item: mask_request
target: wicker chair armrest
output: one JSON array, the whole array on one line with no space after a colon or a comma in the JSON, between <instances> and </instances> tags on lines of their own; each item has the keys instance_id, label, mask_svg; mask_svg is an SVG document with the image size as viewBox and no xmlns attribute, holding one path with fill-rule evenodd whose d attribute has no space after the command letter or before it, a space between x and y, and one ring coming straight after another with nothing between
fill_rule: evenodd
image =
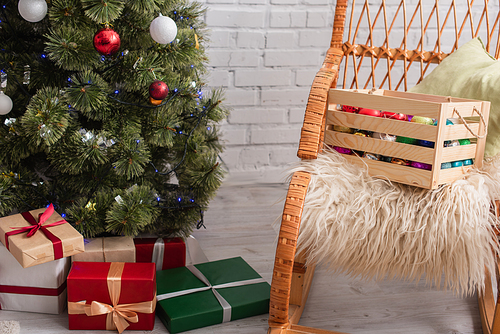
<instances>
[{"instance_id":1,"label":"wicker chair armrest","mask_svg":"<svg viewBox=\"0 0 500 334\"><path fill-rule=\"evenodd\" d=\"M328 92L332 85L335 85L338 77L338 68L344 52L340 49L331 47L327 52L325 59L323 63L322 67L316 75L312 85L305 111L303 126L301 130L301 136L297 156L302 159L315 159L320 151L324 136L324 130L326 115Z\"/></svg>"}]
</instances>

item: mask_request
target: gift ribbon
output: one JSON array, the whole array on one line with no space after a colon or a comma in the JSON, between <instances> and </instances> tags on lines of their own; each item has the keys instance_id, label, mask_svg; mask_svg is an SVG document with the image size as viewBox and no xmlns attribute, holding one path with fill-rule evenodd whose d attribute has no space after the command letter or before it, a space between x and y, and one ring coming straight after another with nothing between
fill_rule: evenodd
<instances>
[{"instance_id":1,"label":"gift ribbon","mask_svg":"<svg viewBox=\"0 0 500 334\"><path fill-rule=\"evenodd\" d=\"M238 281L215 285L212 285L209 281L199 269L192 265L189 265L185 267L189 270L201 281L208 286L205 287L195 288L163 294L157 296L158 301L171 298L185 295L203 291L210 290L211 289L214 295L223 309L223 323L231 321L231 312L232 306L215 290L217 289L242 286L267 282L262 278L258 278Z\"/></svg>"},{"instance_id":2,"label":"gift ribbon","mask_svg":"<svg viewBox=\"0 0 500 334\"><path fill-rule=\"evenodd\" d=\"M208 262L208 259L204 253L199 245L198 241L191 234L189 237L185 239L186 249L186 265L203 263ZM162 270L164 262L165 246L165 241L161 238L157 238L154 245L151 262L156 263L156 271Z\"/></svg>"},{"instance_id":3,"label":"gift ribbon","mask_svg":"<svg viewBox=\"0 0 500 334\"><path fill-rule=\"evenodd\" d=\"M157 238L157 239L154 245L152 256L152 260L151 262L155 263L156 267L156 271L162 270L163 266L165 248L164 241L162 238Z\"/></svg>"},{"instance_id":4,"label":"gift ribbon","mask_svg":"<svg viewBox=\"0 0 500 334\"><path fill-rule=\"evenodd\" d=\"M156 295L151 301L125 304L118 304L121 291L121 278L125 264L124 262L112 262L108 271L107 282L108 290L112 305L96 301L92 301L89 305L86 301L74 302L68 302L68 314L85 314L88 316L93 316L107 314L106 321L106 330L113 330L117 329L120 334L128 327L130 322L134 323L138 323L138 313L154 313L156 304Z\"/></svg>"},{"instance_id":5,"label":"gift ribbon","mask_svg":"<svg viewBox=\"0 0 500 334\"><path fill-rule=\"evenodd\" d=\"M22 286L4 285L0 285L0 293L24 294L44 296L59 296L66 288L66 281L57 288L48 288L36 287Z\"/></svg>"},{"instance_id":6,"label":"gift ribbon","mask_svg":"<svg viewBox=\"0 0 500 334\"><path fill-rule=\"evenodd\" d=\"M201 248L198 241L197 240L193 235L189 235L189 237L185 239L186 247L186 265L194 265L196 264L208 262L208 259Z\"/></svg>"},{"instance_id":7,"label":"gift ribbon","mask_svg":"<svg viewBox=\"0 0 500 334\"><path fill-rule=\"evenodd\" d=\"M36 234L37 230L41 230L46 237L52 242L54 251L54 259L58 259L63 257L63 252L62 241L47 229L49 227L55 226L67 223L64 219L50 224L44 224L54 212L54 208L51 203L48 208L44 212L39 215L38 223L30 212L25 212L21 213L24 219L31 224L31 226L17 227L11 227L12 231L5 233L5 245L8 250L9 248L9 244L8 240L9 236L13 235L28 232L27 237L31 237Z\"/></svg>"}]
</instances>

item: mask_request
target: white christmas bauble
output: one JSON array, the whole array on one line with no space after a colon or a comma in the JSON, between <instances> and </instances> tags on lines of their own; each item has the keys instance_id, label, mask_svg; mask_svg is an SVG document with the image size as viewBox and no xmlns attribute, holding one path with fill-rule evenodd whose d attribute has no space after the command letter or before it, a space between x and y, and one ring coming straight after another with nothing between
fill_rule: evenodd
<instances>
[{"instance_id":1,"label":"white christmas bauble","mask_svg":"<svg viewBox=\"0 0 500 334\"><path fill-rule=\"evenodd\" d=\"M45 0L20 0L18 4L18 9L21 16L26 20L30 22L37 22L42 20L45 16L47 12L47 4Z\"/></svg>"},{"instance_id":2,"label":"white christmas bauble","mask_svg":"<svg viewBox=\"0 0 500 334\"><path fill-rule=\"evenodd\" d=\"M160 15L151 22L150 27L150 34L153 39L157 42L161 44L167 44L173 41L177 34L177 27L175 22L171 18L164 16Z\"/></svg>"},{"instance_id":3,"label":"white christmas bauble","mask_svg":"<svg viewBox=\"0 0 500 334\"><path fill-rule=\"evenodd\" d=\"M11 99L9 96L5 95L3 91L0 91L0 115L4 115L10 112L13 106L13 104Z\"/></svg>"}]
</instances>

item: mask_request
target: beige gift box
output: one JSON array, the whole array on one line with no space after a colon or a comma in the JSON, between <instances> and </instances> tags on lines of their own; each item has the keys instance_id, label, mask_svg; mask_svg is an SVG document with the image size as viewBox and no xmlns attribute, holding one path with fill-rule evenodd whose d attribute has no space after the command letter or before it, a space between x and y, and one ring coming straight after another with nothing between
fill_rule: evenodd
<instances>
[{"instance_id":1,"label":"beige gift box","mask_svg":"<svg viewBox=\"0 0 500 334\"><path fill-rule=\"evenodd\" d=\"M85 244L85 252L72 256L72 261L93 262L136 262L136 251L132 237L124 236L117 236L115 237L103 237L90 239L86 239Z\"/></svg>"},{"instance_id":2,"label":"beige gift box","mask_svg":"<svg viewBox=\"0 0 500 334\"><path fill-rule=\"evenodd\" d=\"M24 269L25 268L55 260L54 246L51 240L46 236L42 230L38 230L34 235L28 237L26 232L8 236L8 248L11 253L21 265ZM84 241L82 235L68 223L64 223L56 226L47 227L47 230L61 240L62 246L63 257L68 257L84 251ZM26 227L33 226L20 214L13 215L0 218L0 241L7 246L5 238L6 233L15 230L11 227ZM63 220L63 219L55 210L42 225L48 225ZM47 208L41 208L29 212L38 223L39 215L44 212Z\"/></svg>"},{"instance_id":3,"label":"beige gift box","mask_svg":"<svg viewBox=\"0 0 500 334\"><path fill-rule=\"evenodd\" d=\"M66 278L69 272L71 259L67 257L28 268L23 268L18 262L9 252L4 245L0 243L0 310L6 310L41 313L58 314L63 312L67 305Z\"/></svg>"}]
</instances>

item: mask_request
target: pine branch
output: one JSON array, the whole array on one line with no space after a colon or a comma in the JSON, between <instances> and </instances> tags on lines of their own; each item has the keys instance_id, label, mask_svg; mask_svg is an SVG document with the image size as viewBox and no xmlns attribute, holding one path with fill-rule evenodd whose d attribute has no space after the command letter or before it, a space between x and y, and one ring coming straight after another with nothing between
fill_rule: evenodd
<instances>
[{"instance_id":1,"label":"pine branch","mask_svg":"<svg viewBox=\"0 0 500 334\"><path fill-rule=\"evenodd\" d=\"M40 90L32 99L24 115L21 119L24 134L29 138L31 145L37 146L43 149L47 149L59 140L64 133L70 121L70 117L68 113L67 105L62 102L59 98L57 89L48 87Z\"/></svg>"},{"instance_id":2,"label":"pine branch","mask_svg":"<svg viewBox=\"0 0 500 334\"><path fill-rule=\"evenodd\" d=\"M45 50L52 61L65 70L74 71L88 70L98 65L100 58L94 49L88 34L84 34L85 31L77 30L67 28L69 29L52 29L45 36L47 39Z\"/></svg>"},{"instance_id":3,"label":"pine branch","mask_svg":"<svg viewBox=\"0 0 500 334\"><path fill-rule=\"evenodd\" d=\"M120 15L123 9L124 5L124 1L120 0L81 0L86 15L93 21L99 24L103 24L110 23L117 19Z\"/></svg>"},{"instance_id":4,"label":"pine branch","mask_svg":"<svg viewBox=\"0 0 500 334\"><path fill-rule=\"evenodd\" d=\"M108 117L109 107L107 96L108 85L98 74L90 71L85 71L77 75L72 76L70 80L71 84L66 90L67 99L71 106L85 114L88 118L95 120L104 120Z\"/></svg>"},{"instance_id":5,"label":"pine branch","mask_svg":"<svg viewBox=\"0 0 500 334\"><path fill-rule=\"evenodd\" d=\"M146 186L134 186L119 196L111 206L106 217L106 231L121 235L136 235L148 225L153 223L157 218L159 214L159 210L156 206L156 198L154 190Z\"/></svg>"}]
</instances>

